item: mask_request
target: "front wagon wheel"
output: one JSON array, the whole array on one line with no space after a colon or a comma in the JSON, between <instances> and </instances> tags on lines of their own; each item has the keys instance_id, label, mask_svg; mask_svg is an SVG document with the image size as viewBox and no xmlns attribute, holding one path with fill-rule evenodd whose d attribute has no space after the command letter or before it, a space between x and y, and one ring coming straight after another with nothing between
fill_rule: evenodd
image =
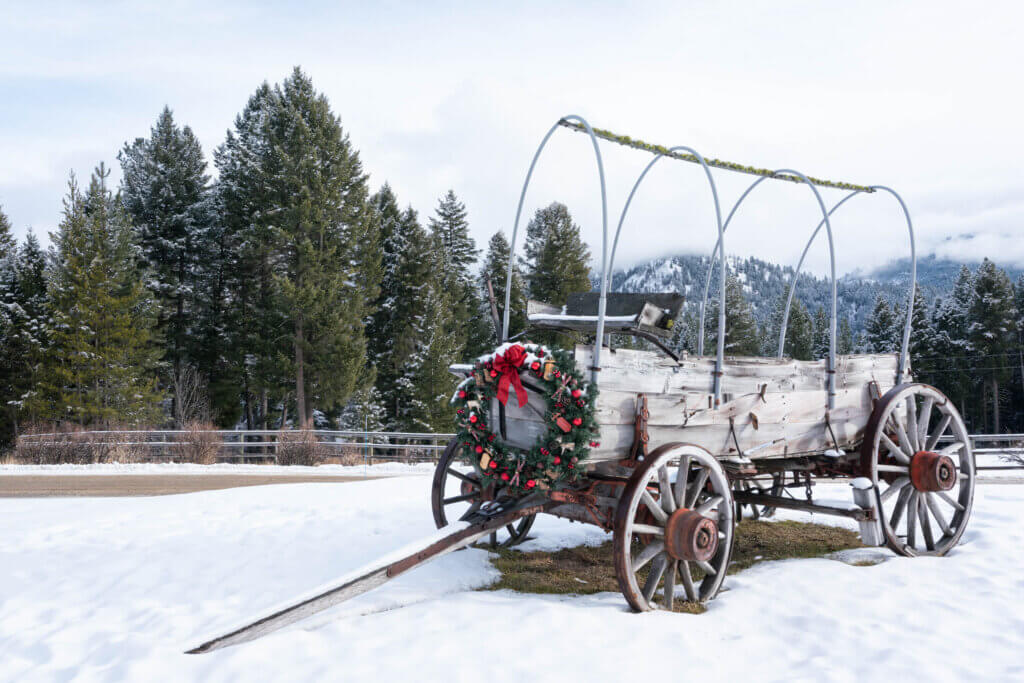
<instances>
[{"instance_id":1,"label":"front wagon wheel","mask_svg":"<svg viewBox=\"0 0 1024 683\"><path fill-rule=\"evenodd\" d=\"M461 455L457 440L452 439L444 451L435 469L431 494L432 509L435 523L439 529L460 518L466 511L477 508L484 502L483 495L478 475ZM525 541L537 515L529 515L490 534L489 540L491 547L510 547Z\"/></svg>"},{"instance_id":2,"label":"front wagon wheel","mask_svg":"<svg viewBox=\"0 0 1024 683\"><path fill-rule=\"evenodd\" d=\"M616 510L613 541L615 569L620 589L630 606L637 611L672 608L677 597L693 602L703 602L714 598L722 587L731 557L734 537L734 503L730 484L722 468L712 455L698 446L675 443L659 447L636 469L625 487Z\"/></svg>"}]
</instances>

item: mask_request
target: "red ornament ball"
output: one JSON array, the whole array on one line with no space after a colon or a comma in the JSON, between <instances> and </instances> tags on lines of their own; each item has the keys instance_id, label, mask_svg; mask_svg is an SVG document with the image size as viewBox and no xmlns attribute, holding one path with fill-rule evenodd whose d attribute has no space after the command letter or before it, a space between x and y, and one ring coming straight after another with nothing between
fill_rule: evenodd
<instances>
[{"instance_id":1,"label":"red ornament ball","mask_svg":"<svg viewBox=\"0 0 1024 683\"><path fill-rule=\"evenodd\" d=\"M596 441L591 441L589 445L590 445L590 447L596 448L600 446L600 443Z\"/></svg>"},{"instance_id":2,"label":"red ornament ball","mask_svg":"<svg viewBox=\"0 0 1024 683\"><path fill-rule=\"evenodd\" d=\"M582 395L582 391L579 389L573 389L572 394L573 398L578 398Z\"/></svg>"},{"instance_id":3,"label":"red ornament ball","mask_svg":"<svg viewBox=\"0 0 1024 683\"><path fill-rule=\"evenodd\" d=\"M554 377L559 378L561 377L561 373L559 370L555 370L554 373Z\"/></svg>"},{"instance_id":4,"label":"red ornament ball","mask_svg":"<svg viewBox=\"0 0 1024 683\"><path fill-rule=\"evenodd\" d=\"M477 445L475 448L476 453L478 454L482 454L484 450L482 446L481 445Z\"/></svg>"},{"instance_id":5,"label":"red ornament ball","mask_svg":"<svg viewBox=\"0 0 1024 683\"><path fill-rule=\"evenodd\" d=\"M475 424L478 420L479 419L477 415L473 414L469 416L469 420L470 422Z\"/></svg>"},{"instance_id":6,"label":"red ornament ball","mask_svg":"<svg viewBox=\"0 0 1024 683\"><path fill-rule=\"evenodd\" d=\"M557 465L561 463L561 458L557 456L555 456L553 460L553 462L556 466Z\"/></svg>"},{"instance_id":7,"label":"red ornament ball","mask_svg":"<svg viewBox=\"0 0 1024 683\"><path fill-rule=\"evenodd\" d=\"M541 447L540 451L542 455L548 455L549 453L548 449L542 448Z\"/></svg>"},{"instance_id":8,"label":"red ornament ball","mask_svg":"<svg viewBox=\"0 0 1024 683\"><path fill-rule=\"evenodd\" d=\"M498 374L497 371L496 371L492 369L489 374L491 378L497 377Z\"/></svg>"},{"instance_id":9,"label":"red ornament ball","mask_svg":"<svg viewBox=\"0 0 1024 683\"><path fill-rule=\"evenodd\" d=\"M530 366L533 371L539 371L541 368L541 363L538 361L534 361Z\"/></svg>"},{"instance_id":10,"label":"red ornament ball","mask_svg":"<svg viewBox=\"0 0 1024 683\"><path fill-rule=\"evenodd\" d=\"M495 434L491 433L492 434L488 434L487 438L489 442L493 442L495 438Z\"/></svg>"},{"instance_id":11,"label":"red ornament ball","mask_svg":"<svg viewBox=\"0 0 1024 683\"><path fill-rule=\"evenodd\" d=\"M526 488L533 488L537 485L536 484L535 480L531 479L526 481Z\"/></svg>"},{"instance_id":12,"label":"red ornament ball","mask_svg":"<svg viewBox=\"0 0 1024 683\"><path fill-rule=\"evenodd\" d=\"M466 391L462 390L459 390L458 395L459 398L466 398L467 394Z\"/></svg>"},{"instance_id":13,"label":"red ornament ball","mask_svg":"<svg viewBox=\"0 0 1024 683\"><path fill-rule=\"evenodd\" d=\"M572 422L574 426L578 426L582 425L583 420L579 417L575 417L577 418L573 418Z\"/></svg>"},{"instance_id":14,"label":"red ornament ball","mask_svg":"<svg viewBox=\"0 0 1024 683\"><path fill-rule=\"evenodd\" d=\"M508 473L504 471L501 475L501 479L504 481L508 481L510 478Z\"/></svg>"},{"instance_id":15,"label":"red ornament ball","mask_svg":"<svg viewBox=\"0 0 1024 683\"><path fill-rule=\"evenodd\" d=\"M489 465L489 466L491 469L495 469L498 467L497 462L492 460Z\"/></svg>"}]
</instances>

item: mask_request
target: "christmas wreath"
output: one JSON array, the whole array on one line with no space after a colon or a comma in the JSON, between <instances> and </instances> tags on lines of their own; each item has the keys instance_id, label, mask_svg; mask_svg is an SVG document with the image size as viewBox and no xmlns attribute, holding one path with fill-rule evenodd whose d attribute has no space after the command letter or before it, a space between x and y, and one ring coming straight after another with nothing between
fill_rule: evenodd
<instances>
[{"instance_id":1,"label":"christmas wreath","mask_svg":"<svg viewBox=\"0 0 1024 683\"><path fill-rule=\"evenodd\" d=\"M550 488L560 481L574 481L579 475L579 464L585 460L591 447L596 447L599 429L594 417L595 390L579 371L571 352L528 343L505 344L477 361L471 376L459 385L452 400L456 408L456 438L460 441L464 453L475 466L485 487L492 484L515 495L537 488ZM528 450L513 447L503 441L497 430L487 423L493 398L506 406L512 390L520 408L526 405L528 397L524 381L546 398L545 424L549 426Z\"/></svg>"}]
</instances>

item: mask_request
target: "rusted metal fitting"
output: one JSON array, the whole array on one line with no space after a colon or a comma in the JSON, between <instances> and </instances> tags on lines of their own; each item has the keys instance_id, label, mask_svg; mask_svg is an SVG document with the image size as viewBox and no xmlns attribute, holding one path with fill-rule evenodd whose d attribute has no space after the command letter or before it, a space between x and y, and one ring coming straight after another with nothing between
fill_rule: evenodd
<instances>
[{"instance_id":1,"label":"rusted metal fitting","mask_svg":"<svg viewBox=\"0 0 1024 683\"><path fill-rule=\"evenodd\" d=\"M715 521L692 510L681 508L672 514L667 521L665 532L665 546L668 553L673 559L691 561L707 561L714 557L718 544L718 528Z\"/></svg>"},{"instance_id":2,"label":"rusted metal fitting","mask_svg":"<svg viewBox=\"0 0 1024 683\"><path fill-rule=\"evenodd\" d=\"M950 457L939 453L928 451L919 451L911 458L910 469L910 477L912 485L919 491L927 492L946 491L952 489L955 484L957 476L955 465Z\"/></svg>"}]
</instances>

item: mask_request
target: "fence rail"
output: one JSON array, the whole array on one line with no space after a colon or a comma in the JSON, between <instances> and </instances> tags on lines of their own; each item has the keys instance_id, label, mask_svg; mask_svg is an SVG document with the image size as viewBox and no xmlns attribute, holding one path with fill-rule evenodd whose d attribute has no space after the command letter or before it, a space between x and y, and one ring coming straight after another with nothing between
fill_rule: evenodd
<instances>
[{"instance_id":1,"label":"fence rail","mask_svg":"<svg viewBox=\"0 0 1024 683\"><path fill-rule=\"evenodd\" d=\"M172 460L180 458L183 450L194 446L197 440L204 439L204 445L218 449L217 460L249 462L265 461L276 462L280 445L302 433L289 430L102 430L101 431L57 432L21 435L18 440L20 446L41 446L75 440L83 443L133 448L144 452L144 457L156 460ZM328 457L356 456L370 462L383 460L413 462L421 461L436 462L453 434L402 432L372 432L329 430L308 430L308 434L318 443Z\"/></svg>"},{"instance_id":2,"label":"fence rail","mask_svg":"<svg viewBox=\"0 0 1024 683\"><path fill-rule=\"evenodd\" d=\"M20 446L53 444L76 438L91 444L104 444L131 447L145 451L145 457L159 460L180 458L182 449L191 446L198 437L208 438L207 444L219 449L218 460L250 462L263 461L276 462L279 445L283 439L294 438L298 432L289 430L120 430L110 431L58 432L21 435L18 440ZM309 430L309 434L324 448L328 456L358 456L367 462L383 460L416 461L436 461L454 434L444 433L380 432L330 430ZM992 455L1004 458L1015 457L1024 461L1024 434L970 434L974 455ZM1024 470L1024 464L988 465L975 466L979 470Z\"/></svg>"}]
</instances>

